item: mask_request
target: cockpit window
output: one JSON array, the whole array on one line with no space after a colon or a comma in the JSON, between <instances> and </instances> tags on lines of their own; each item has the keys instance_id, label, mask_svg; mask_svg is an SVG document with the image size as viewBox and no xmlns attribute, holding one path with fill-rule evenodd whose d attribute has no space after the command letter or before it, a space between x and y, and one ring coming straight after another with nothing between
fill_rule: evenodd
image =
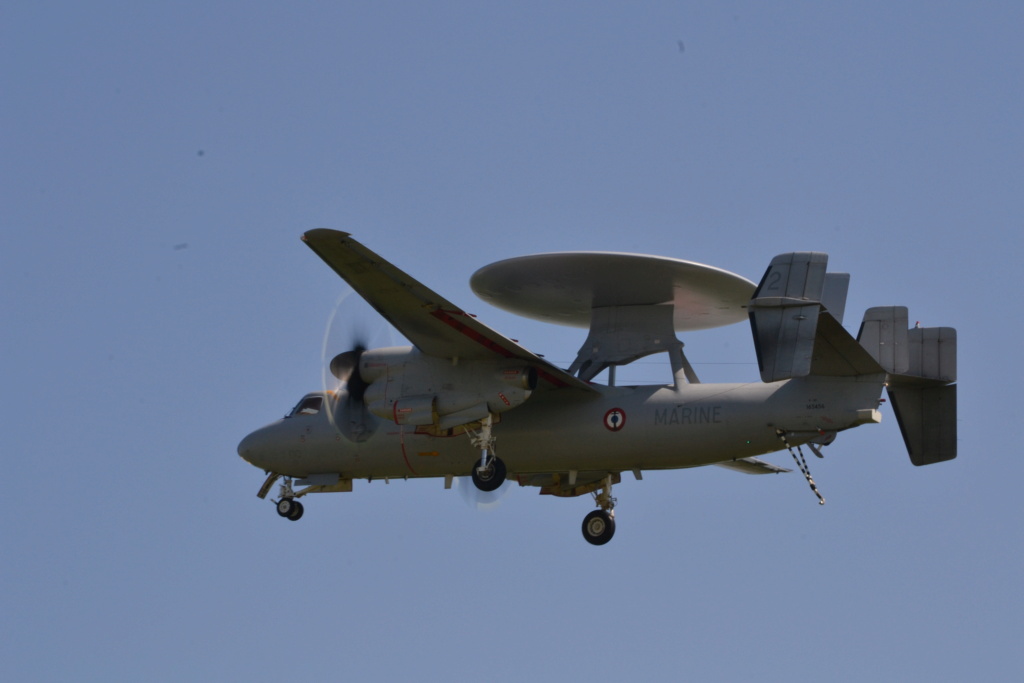
<instances>
[{"instance_id":1,"label":"cockpit window","mask_svg":"<svg viewBox=\"0 0 1024 683\"><path fill-rule=\"evenodd\" d=\"M307 396L302 399L289 414L288 417L310 415L316 415L321 409L323 400L323 396Z\"/></svg>"}]
</instances>

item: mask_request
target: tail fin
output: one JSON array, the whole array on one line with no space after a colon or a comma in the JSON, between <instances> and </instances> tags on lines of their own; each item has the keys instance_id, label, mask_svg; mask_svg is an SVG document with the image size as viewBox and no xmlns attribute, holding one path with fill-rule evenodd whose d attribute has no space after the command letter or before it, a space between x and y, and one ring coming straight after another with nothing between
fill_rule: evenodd
<instances>
[{"instance_id":1,"label":"tail fin","mask_svg":"<svg viewBox=\"0 0 1024 683\"><path fill-rule=\"evenodd\" d=\"M934 386L898 383L890 383L887 389L912 463L916 466L921 466L954 459L957 454L957 388L955 384Z\"/></svg>"},{"instance_id":2,"label":"tail fin","mask_svg":"<svg viewBox=\"0 0 1024 683\"><path fill-rule=\"evenodd\" d=\"M813 375L836 377L874 375L884 379L912 464L925 465L956 458L957 450L956 366L956 330L949 327L907 329L908 311L900 306L870 308L866 313L856 340L841 325L849 276L826 273L828 255L814 252L797 252L775 256L750 301L749 314L762 381L769 382Z\"/></svg>"},{"instance_id":3,"label":"tail fin","mask_svg":"<svg viewBox=\"0 0 1024 683\"><path fill-rule=\"evenodd\" d=\"M907 329L908 312L905 306L871 308L866 311L858 336L858 340L894 380L915 383L926 380L931 383L948 384L956 381L956 329L948 327L920 328Z\"/></svg>"},{"instance_id":4,"label":"tail fin","mask_svg":"<svg viewBox=\"0 0 1024 683\"><path fill-rule=\"evenodd\" d=\"M939 381L947 384L955 382L957 373L956 358L957 341L956 330L950 327L920 328L909 329L907 334L908 344L909 368L905 374L909 377L922 378Z\"/></svg>"},{"instance_id":5,"label":"tail fin","mask_svg":"<svg viewBox=\"0 0 1024 683\"><path fill-rule=\"evenodd\" d=\"M826 273L828 254L812 252L796 252L775 256L749 303L749 314L762 381L769 382L810 375L849 376L883 373L882 367L841 327L850 275L843 273Z\"/></svg>"},{"instance_id":6,"label":"tail fin","mask_svg":"<svg viewBox=\"0 0 1024 683\"><path fill-rule=\"evenodd\" d=\"M828 254L812 252L795 252L776 256L771 262L749 304L749 314L762 381L769 382L803 376L810 374L814 343L825 280Z\"/></svg>"},{"instance_id":7,"label":"tail fin","mask_svg":"<svg viewBox=\"0 0 1024 683\"><path fill-rule=\"evenodd\" d=\"M841 325L843 321L847 296L849 287L850 277L849 273L826 273L824 289L822 296L822 305Z\"/></svg>"},{"instance_id":8,"label":"tail fin","mask_svg":"<svg viewBox=\"0 0 1024 683\"><path fill-rule=\"evenodd\" d=\"M907 329L908 311L904 306L871 308L866 313L857 339L888 373L887 392L891 401L912 463L918 466L954 459L957 453L956 361L956 330L948 327Z\"/></svg>"},{"instance_id":9,"label":"tail fin","mask_svg":"<svg viewBox=\"0 0 1024 683\"><path fill-rule=\"evenodd\" d=\"M906 372L909 368L909 353L907 324L908 320L908 309L902 306L869 308L865 313L857 338L860 343L878 362L889 374L898 374Z\"/></svg>"}]
</instances>

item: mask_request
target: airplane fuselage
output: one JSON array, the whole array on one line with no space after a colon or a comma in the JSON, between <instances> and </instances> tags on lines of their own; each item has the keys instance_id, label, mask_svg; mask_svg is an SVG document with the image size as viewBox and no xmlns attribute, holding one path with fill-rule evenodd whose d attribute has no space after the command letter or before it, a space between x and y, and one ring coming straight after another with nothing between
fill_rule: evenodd
<instances>
[{"instance_id":1,"label":"airplane fuselage","mask_svg":"<svg viewBox=\"0 0 1024 683\"><path fill-rule=\"evenodd\" d=\"M810 377L767 383L603 387L595 384L596 393L538 391L521 406L502 415L493 428L496 454L505 462L510 478L555 471L616 471L687 468L754 456L784 449L779 433L780 429L792 445L818 440L858 425L879 421L878 405L885 375L844 378ZM370 417L372 434L362 442L352 441L335 425L332 396L324 394L323 408L314 414L296 414L251 433L239 446L239 454L258 468L294 477L333 473L344 479L461 476L468 474L481 457L465 432L457 429L438 436L419 428Z\"/></svg>"}]
</instances>

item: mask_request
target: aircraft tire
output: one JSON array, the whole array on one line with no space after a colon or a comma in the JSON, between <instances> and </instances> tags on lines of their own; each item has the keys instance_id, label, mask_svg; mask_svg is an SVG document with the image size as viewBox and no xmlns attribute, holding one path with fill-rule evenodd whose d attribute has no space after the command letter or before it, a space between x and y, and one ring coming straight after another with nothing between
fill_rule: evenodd
<instances>
[{"instance_id":1,"label":"aircraft tire","mask_svg":"<svg viewBox=\"0 0 1024 683\"><path fill-rule=\"evenodd\" d=\"M282 498L276 505L278 515L284 518L290 518L294 513L296 506L301 505L291 498Z\"/></svg>"},{"instance_id":2,"label":"aircraft tire","mask_svg":"<svg viewBox=\"0 0 1024 683\"><path fill-rule=\"evenodd\" d=\"M293 511L286 517L291 521L298 521L303 515L304 511L304 507L301 502L293 501Z\"/></svg>"},{"instance_id":3,"label":"aircraft tire","mask_svg":"<svg viewBox=\"0 0 1024 683\"><path fill-rule=\"evenodd\" d=\"M603 545L610 541L614 534L615 530L615 521L609 512L602 510L594 510L585 516L582 526L582 532L585 539L593 545Z\"/></svg>"},{"instance_id":4,"label":"aircraft tire","mask_svg":"<svg viewBox=\"0 0 1024 683\"><path fill-rule=\"evenodd\" d=\"M507 470L505 465L498 457L493 457L490 462L490 466L487 471L481 476L478 472L475 464L471 471L472 480L475 486L480 490L486 492L496 491L504 482L506 478Z\"/></svg>"}]
</instances>

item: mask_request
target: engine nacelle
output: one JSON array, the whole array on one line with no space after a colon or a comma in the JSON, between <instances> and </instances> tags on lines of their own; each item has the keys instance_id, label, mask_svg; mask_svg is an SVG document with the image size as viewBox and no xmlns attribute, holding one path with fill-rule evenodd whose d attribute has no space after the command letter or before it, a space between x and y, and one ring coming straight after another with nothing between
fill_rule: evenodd
<instances>
[{"instance_id":1,"label":"engine nacelle","mask_svg":"<svg viewBox=\"0 0 1024 683\"><path fill-rule=\"evenodd\" d=\"M427 356L411 348L388 348L364 352L360 360L360 376L369 384L363 397L369 411L375 415L402 425L453 427L483 419L490 413L501 413L521 405L528 399L537 383L537 373L534 368L503 360L489 361L454 361Z\"/></svg>"},{"instance_id":2,"label":"engine nacelle","mask_svg":"<svg viewBox=\"0 0 1024 683\"><path fill-rule=\"evenodd\" d=\"M436 398L432 396L417 396L415 397L406 397L393 401L391 407L391 418L396 424L420 426L433 424L437 423L439 417L436 407Z\"/></svg>"}]
</instances>

